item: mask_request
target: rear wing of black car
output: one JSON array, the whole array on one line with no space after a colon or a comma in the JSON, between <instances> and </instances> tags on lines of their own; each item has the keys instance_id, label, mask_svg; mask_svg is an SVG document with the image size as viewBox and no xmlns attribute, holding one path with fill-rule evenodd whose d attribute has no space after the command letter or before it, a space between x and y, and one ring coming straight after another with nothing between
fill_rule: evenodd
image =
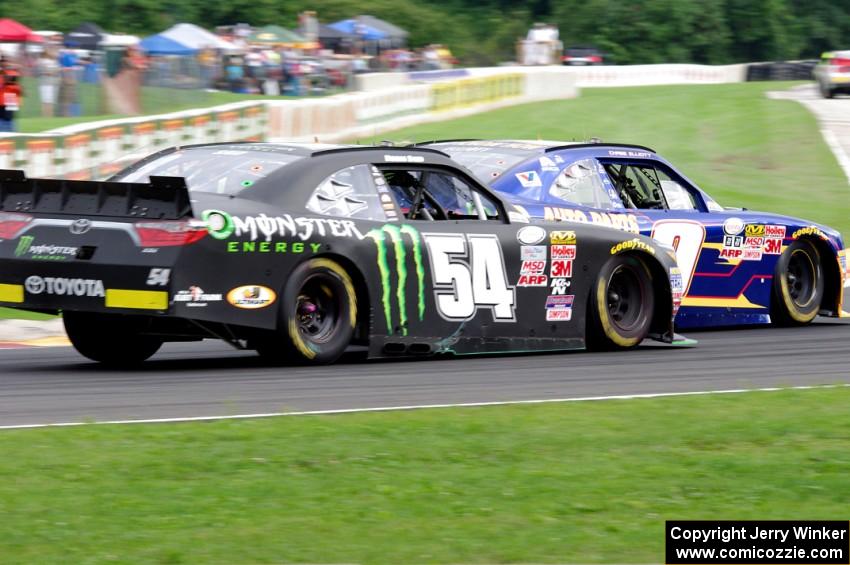
<instances>
[{"instance_id":1,"label":"rear wing of black car","mask_svg":"<svg viewBox=\"0 0 850 565\"><path fill-rule=\"evenodd\" d=\"M177 220L193 216L186 180L181 177L151 176L148 183L139 183L33 178L27 178L24 171L0 169L0 211L58 215L127 217L143 219Z\"/></svg>"}]
</instances>

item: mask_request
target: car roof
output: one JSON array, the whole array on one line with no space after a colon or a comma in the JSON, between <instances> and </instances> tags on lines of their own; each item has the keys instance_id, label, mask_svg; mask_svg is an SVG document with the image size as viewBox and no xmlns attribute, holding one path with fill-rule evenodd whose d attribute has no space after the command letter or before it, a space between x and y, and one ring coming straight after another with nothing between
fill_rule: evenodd
<instances>
[{"instance_id":1,"label":"car roof","mask_svg":"<svg viewBox=\"0 0 850 565\"><path fill-rule=\"evenodd\" d=\"M535 153L540 154L563 150L589 148L605 148L614 147L618 148L639 149L655 153L654 149L641 145L612 142L590 141L576 141L570 142L546 140L480 140L465 139L461 140L436 140L415 144L414 147L429 146L464 146L472 148L495 148L521 150L527 150L530 154Z\"/></svg>"}]
</instances>

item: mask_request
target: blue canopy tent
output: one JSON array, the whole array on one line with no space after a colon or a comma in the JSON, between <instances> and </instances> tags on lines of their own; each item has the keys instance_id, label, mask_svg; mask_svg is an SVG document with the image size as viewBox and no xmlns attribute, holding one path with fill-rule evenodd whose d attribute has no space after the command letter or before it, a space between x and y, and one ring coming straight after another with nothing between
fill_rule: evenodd
<instances>
[{"instance_id":1,"label":"blue canopy tent","mask_svg":"<svg viewBox=\"0 0 850 565\"><path fill-rule=\"evenodd\" d=\"M376 28L352 18L336 22L328 25L331 28L346 34L354 35L365 41L379 41L388 39L388 34Z\"/></svg>"},{"instance_id":2,"label":"blue canopy tent","mask_svg":"<svg viewBox=\"0 0 850 565\"><path fill-rule=\"evenodd\" d=\"M180 55L182 56L193 55L197 53L197 49L192 48L160 34L157 34L144 39L139 43L139 47L149 55Z\"/></svg>"}]
</instances>

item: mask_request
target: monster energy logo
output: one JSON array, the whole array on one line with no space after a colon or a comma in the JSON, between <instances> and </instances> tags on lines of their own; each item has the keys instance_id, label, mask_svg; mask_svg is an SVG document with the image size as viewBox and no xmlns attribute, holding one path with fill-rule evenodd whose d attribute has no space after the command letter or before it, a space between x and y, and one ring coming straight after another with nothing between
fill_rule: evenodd
<instances>
[{"instance_id":1,"label":"monster energy logo","mask_svg":"<svg viewBox=\"0 0 850 565\"><path fill-rule=\"evenodd\" d=\"M398 307L399 325L402 335L407 335L407 324L408 320L406 287L408 279L407 252L403 237L405 233L410 239L412 246L412 254L416 272L418 301L417 308L418 320L423 321L425 312L424 271L422 256L422 240L418 230L408 225L399 226L388 224L380 228L373 229L367 233L365 237L373 239L377 248L377 263L382 285L382 302L387 328L388 335L393 334L392 297L391 269L388 254L388 241L392 246L395 260L394 264L397 282L395 290L395 299Z\"/></svg>"},{"instance_id":2,"label":"monster energy logo","mask_svg":"<svg viewBox=\"0 0 850 565\"><path fill-rule=\"evenodd\" d=\"M23 255L28 251L32 244L34 240L34 236L22 236L19 240L17 247L15 251L15 256L19 257Z\"/></svg>"}]
</instances>

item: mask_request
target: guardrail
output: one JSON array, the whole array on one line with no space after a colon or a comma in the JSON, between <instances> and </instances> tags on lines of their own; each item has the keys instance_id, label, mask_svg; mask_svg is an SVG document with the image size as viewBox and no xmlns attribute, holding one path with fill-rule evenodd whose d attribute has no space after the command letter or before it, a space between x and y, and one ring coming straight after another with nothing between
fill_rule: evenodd
<instances>
[{"instance_id":1,"label":"guardrail","mask_svg":"<svg viewBox=\"0 0 850 565\"><path fill-rule=\"evenodd\" d=\"M464 69L426 73L397 73L391 76L374 75L368 82L369 90L315 99L283 100L261 100L168 114L79 124L39 134L8 134L0 136L0 168L23 168L32 176L61 176L78 179L103 178L135 159L168 146L195 143L248 140L336 141L374 135L400 127L452 118L524 102L575 97L580 87L645 85L652 84L699 84L744 81L747 65L712 66L694 65L638 65L622 67L505 67Z\"/></svg>"}]
</instances>

